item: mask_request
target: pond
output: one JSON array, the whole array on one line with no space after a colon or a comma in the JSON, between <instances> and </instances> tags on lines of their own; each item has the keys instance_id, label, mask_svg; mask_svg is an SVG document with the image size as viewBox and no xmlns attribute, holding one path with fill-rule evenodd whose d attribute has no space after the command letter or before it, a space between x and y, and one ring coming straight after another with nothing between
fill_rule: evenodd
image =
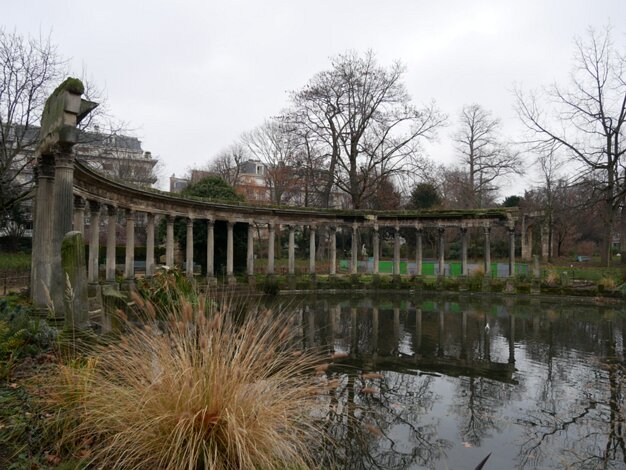
<instances>
[{"instance_id":1,"label":"pond","mask_svg":"<svg viewBox=\"0 0 626 470\"><path fill-rule=\"evenodd\" d=\"M321 415L336 443L329 452L341 468L433 468L472 469L490 453L485 469L532 468L626 468L624 382L626 314L623 305L601 307L574 303L475 296L396 296L355 296L279 297L284 309L295 310L303 346L327 348L330 353L347 353L347 357L336 360L321 379L331 383L330 392L321 398Z\"/></svg>"}]
</instances>

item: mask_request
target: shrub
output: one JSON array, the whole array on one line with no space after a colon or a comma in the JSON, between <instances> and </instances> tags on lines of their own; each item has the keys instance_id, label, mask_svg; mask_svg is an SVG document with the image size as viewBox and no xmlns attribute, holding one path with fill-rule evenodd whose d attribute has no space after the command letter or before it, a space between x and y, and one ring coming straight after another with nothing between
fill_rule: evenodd
<instances>
[{"instance_id":1,"label":"shrub","mask_svg":"<svg viewBox=\"0 0 626 470\"><path fill-rule=\"evenodd\" d=\"M612 290L616 289L617 285L617 284L614 278L610 277L603 277L598 281L598 285L600 285L606 290Z\"/></svg>"},{"instance_id":2,"label":"shrub","mask_svg":"<svg viewBox=\"0 0 626 470\"><path fill-rule=\"evenodd\" d=\"M119 341L107 347L98 347L86 367L61 367L61 384L50 397L55 407L67 410L63 419L76 424L65 427L64 441L91 442L90 454L84 463L99 468L173 469L186 468L236 469L241 468L307 468L314 465L310 447L320 442L323 434L314 417L318 395L322 390L311 372L322 359L317 352L296 350L296 331L291 321L277 321L269 311L246 318L227 306L220 309L205 306L217 304L199 295L198 306L179 298L165 321L157 325L152 319L157 316L153 304L136 296L135 300L141 313L151 321L142 328L129 327Z\"/></svg>"}]
</instances>

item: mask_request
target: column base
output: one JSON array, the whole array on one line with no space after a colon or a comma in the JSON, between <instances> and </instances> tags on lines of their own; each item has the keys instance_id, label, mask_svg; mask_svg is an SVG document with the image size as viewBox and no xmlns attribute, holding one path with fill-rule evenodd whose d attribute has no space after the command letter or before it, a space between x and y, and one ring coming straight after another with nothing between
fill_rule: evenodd
<instances>
[{"instance_id":1,"label":"column base","mask_svg":"<svg viewBox=\"0 0 626 470\"><path fill-rule=\"evenodd\" d=\"M291 273L287 275L287 283L288 289L293 290L295 289L296 285L296 281L295 274Z\"/></svg>"},{"instance_id":2,"label":"column base","mask_svg":"<svg viewBox=\"0 0 626 470\"><path fill-rule=\"evenodd\" d=\"M469 284L467 275L463 275L458 278L459 284L459 290L460 292L464 292L469 290Z\"/></svg>"},{"instance_id":3,"label":"column base","mask_svg":"<svg viewBox=\"0 0 626 470\"><path fill-rule=\"evenodd\" d=\"M248 274L247 277L247 282L249 286L254 287L256 286L256 279L255 275Z\"/></svg>"},{"instance_id":4,"label":"column base","mask_svg":"<svg viewBox=\"0 0 626 470\"><path fill-rule=\"evenodd\" d=\"M120 286L120 290L124 292L136 292L137 290L136 286L135 281L134 279L124 279L121 284Z\"/></svg>"},{"instance_id":5,"label":"column base","mask_svg":"<svg viewBox=\"0 0 626 470\"><path fill-rule=\"evenodd\" d=\"M540 279L534 279L531 281L530 294L533 295L539 295L541 292L541 283Z\"/></svg>"},{"instance_id":6,"label":"column base","mask_svg":"<svg viewBox=\"0 0 626 470\"><path fill-rule=\"evenodd\" d=\"M217 278L214 276L208 276L206 279L208 288L209 287L213 287L217 285Z\"/></svg>"},{"instance_id":7,"label":"column base","mask_svg":"<svg viewBox=\"0 0 626 470\"><path fill-rule=\"evenodd\" d=\"M231 274L227 276L227 284L230 286L237 285L237 280L235 276Z\"/></svg>"},{"instance_id":8,"label":"column base","mask_svg":"<svg viewBox=\"0 0 626 470\"><path fill-rule=\"evenodd\" d=\"M516 289L515 280L511 278L509 278L505 281L505 285L503 291L503 292L507 294L514 294L516 293Z\"/></svg>"},{"instance_id":9,"label":"column base","mask_svg":"<svg viewBox=\"0 0 626 470\"><path fill-rule=\"evenodd\" d=\"M491 292L491 278L489 277L484 277L482 280L481 291L484 292Z\"/></svg>"}]
</instances>

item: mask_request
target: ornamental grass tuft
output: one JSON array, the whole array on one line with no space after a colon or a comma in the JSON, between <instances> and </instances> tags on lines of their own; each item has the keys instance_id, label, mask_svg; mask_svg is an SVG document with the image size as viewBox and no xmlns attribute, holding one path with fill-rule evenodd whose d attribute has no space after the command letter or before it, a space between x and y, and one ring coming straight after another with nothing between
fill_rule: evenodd
<instances>
[{"instance_id":1,"label":"ornamental grass tuft","mask_svg":"<svg viewBox=\"0 0 626 470\"><path fill-rule=\"evenodd\" d=\"M59 382L48 398L57 410L63 437L58 446L65 448L73 446L84 464L98 468L139 469L187 469L308 468L315 466L312 452L323 445L324 432L315 417L323 387L315 376L315 368L325 358L318 352L299 349L295 337L297 330L287 321L271 312L220 307L200 296L199 303L178 298L175 309L164 316L146 299L135 297L135 303L144 320L139 326L128 324L123 334L108 345L99 345L77 366L77 361L61 366Z\"/></svg>"}]
</instances>

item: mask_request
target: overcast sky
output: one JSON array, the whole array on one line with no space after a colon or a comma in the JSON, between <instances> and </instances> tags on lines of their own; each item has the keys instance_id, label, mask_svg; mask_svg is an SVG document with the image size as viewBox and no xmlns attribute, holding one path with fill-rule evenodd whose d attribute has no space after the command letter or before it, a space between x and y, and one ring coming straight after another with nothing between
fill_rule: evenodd
<instances>
[{"instance_id":1,"label":"overcast sky","mask_svg":"<svg viewBox=\"0 0 626 470\"><path fill-rule=\"evenodd\" d=\"M435 102L450 117L449 126L439 132L439 144L430 147L430 156L438 162L454 162L455 156L449 142L459 110L465 104L478 102L502 120L506 133L517 134L518 127L511 91L516 83L528 89L566 80L571 64L574 37L584 36L589 25L598 29L611 22L614 42L624 45L626 30L626 0L420 1L351 1L157 1L62 1L2 0L0 24L23 34L51 33L60 53L71 60L71 69L76 76L85 68L88 76L105 89L112 114L129 123L145 148L164 162L163 176L184 174L189 168L201 166L245 131L250 130L287 105L289 92L301 88L315 73L328 67L331 57L348 50L373 50L382 66L398 59L406 65L405 83L415 103ZM521 189L523 182L515 181L508 188Z\"/></svg>"}]
</instances>

